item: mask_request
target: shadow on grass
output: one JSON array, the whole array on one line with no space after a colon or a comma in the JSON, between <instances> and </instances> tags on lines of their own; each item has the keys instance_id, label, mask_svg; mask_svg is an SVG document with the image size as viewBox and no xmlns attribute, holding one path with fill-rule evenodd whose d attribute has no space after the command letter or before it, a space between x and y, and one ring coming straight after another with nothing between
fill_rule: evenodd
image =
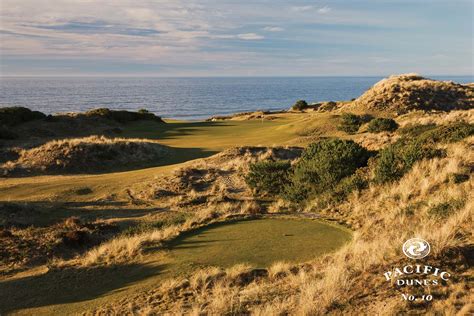
<instances>
[{"instance_id":1,"label":"shadow on grass","mask_svg":"<svg viewBox=\"0 0 474 316\"><path fill-rule=\"evenodd\" d=\"M198 134L201 131L211 128L236 126L228 122L218 121L214 122L208 121L197 121L195 122L175 122L157 125L153 125L148 122L140 123L131 123L126 128L123 136L132 137L143 137L153 139L165 140L174 139L185 136Z\"/></svg>"},{"instance_id":2,"label":"shadow on grass","mask_svg":"<svg viewBox=\"0 0 474 316\"><path fill-rule=\"evenodd\" d=\"M5 226L13 226L26 227L32 225L36 227L43 227L58 223L70 217L78 217L87 222L113 218L137 218L152 213L160 213L168 210L156 207L138 208L126 207L129 205L125 202L103 201L77 202L56 202L32 201L25 202L5 201L0 201L0 227Z\"/></svg>"},{"instance_id":3,"label":"shadow on grass","mask_svg":"<svg viewBox=\"0 0 474 316\"><path fill-rule=\"evenodd\" d=\"M80 302L93 299L110 292L116 290L123 288L133 283L158 274L165 268L165 265L160 266L132 265L127 265L91 268L70 268L62 270L53 270L41 275L26 277L19 279L0 281L0 314L30 308L42 307L52 305Z\"/></svg>"},{"instance_id":4,"label":"shadow on grass","mask_svg":"<svg viewBox=\"0 0 474 316\"><path fill-rule=\"evenodd\" d=\"M254 221L259 220L259 217L251 217L249 218L239 218L228 220L224 222L220 222L211 224L192 230L182 233L177 237L168 242L165 246L170 250L179 248L180 249L188 248L201 247L205 244L226 241L237 240L235 239L225 239L201 240L197 241L187 240L193 237L205 237L212 230L220 227L229 226L239 223L244 223L248 221Z\"/></svg>"},{"instance_id":5,"label":"shadow on grass","mask_svg":"<svg viewBox=\"0 0 474 316\"><path fill-rule=\"evenodd\" d=\"M32 170L27 171L22 169L19 169L6 176L0 176L0 178L21 178L44 175L99 175L117 172L124 172L149 168L153 168L158 167L182 163L190 160L209 157L219 152L218 151L206 150L199 148L185 148L169 147L170 152L165 156L157 160L141 163L131 162L125 165L115 166L108 165L109 161L105 160L103 161L103 165L100 166L100 170L94 170L94 166L87 170L62 170L64 169L56 170L50 170L45 172L41 172Z\"/></svg>"}]
</instances>

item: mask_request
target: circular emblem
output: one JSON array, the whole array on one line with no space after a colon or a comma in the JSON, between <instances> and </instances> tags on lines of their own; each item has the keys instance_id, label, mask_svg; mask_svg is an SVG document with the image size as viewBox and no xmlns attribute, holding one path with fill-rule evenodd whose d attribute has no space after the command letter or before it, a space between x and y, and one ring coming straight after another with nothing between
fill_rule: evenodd
<instances>
[{"instance_id":1,"label":"circular emblem","mask_svg":"<svg viewBox=\"0 0 474 316\"><path fill-rule=\"evenodd\" d=\"M403 245L403 253L408 257L412 259L420 259L426 257L430 252L430 246L428 242L423 239L419 238L414 238L407 240Z\"/></svg>"}]
</instances>

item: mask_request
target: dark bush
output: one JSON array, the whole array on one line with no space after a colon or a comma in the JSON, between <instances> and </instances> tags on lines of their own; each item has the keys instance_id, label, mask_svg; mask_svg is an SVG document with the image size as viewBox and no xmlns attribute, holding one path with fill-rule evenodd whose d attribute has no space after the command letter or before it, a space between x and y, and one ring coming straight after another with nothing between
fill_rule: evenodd
<instances>
[{"instance_id":1,"label":"dark bush","mask_svg":"<svg viewBox=\"0 0 474 316\"><path fill-rule=\"evenodd\" d=\"M340 120L340 124L338 125L338 129L345 132L349 134L356 134L359 129L361 125L365 123L370 121L373 117L369 115L358 115L350 113L344 113L343 115L342 113Z\"/></svg>"},{"instance_id":2,"label":"dark bush","mask_svg":"<svg viewBox=\"0 0 474 316\"><path fill-rule=\"evenodd\" d=\"M120 123L125 123L134 121L145 120L150 120L154 121L163 122L161 118L145 110L145 111L142 110L138 112L133 112L122 110L117 111L104 108L97 108L99 109L94 109L86 112L85 115L87 117L100 118L104 118L116 121Z\"/></svg>"},{"instance_id":3,"label":"dark bush","mask_svg":"<svg viewBox=\"0 0 474 316\"><path fill-rule=\"evenodd\" d=\"M438 218L445 218L449 216L455 212L463 207L465 203L465 201L461 200L453 199L448 201L440 203L436 205L435 205L428 210L428 214L431 216Z\"/></svg>"},{"instance_id":4,"label":"dark bush","mask_svg":"<svg viewBox=\"0 0 474 316\"><path fill-rule=\"evenodd\" d=\"M328 191L323 194L319 200L319 207L325 207L329 204L343 202L347 197L351 193L355 191L360 191L368 187L369 181L368 177L365 173L365 168L358 168L355 173L350 176L343 178L336 187L333 191Z\"/></svg>"},{"instance_id":5,"label":"dark bush","mask_svg":"<svg viewBox=\"0 0 474 316\"><path fill-rule=\"evenodd\" d=\"M245 179L247 184L258 193L262 193L272 195L277 195L281 194L286 186L289 185L289 173L291 166L288 161L273 161L269 160L267 161L263 161L250 165L250 170Z\"/></svg>"},{"instance_id":6,"label":"dark bush","mask_svg":"<svg viewBox=\"0 0 474 316\"><path fill-rule=\"evenodd\" d=\"M292 110L299 111L301 111L309 107L308 103L304 100L299 100L292 106Z\"/></svg>"},{"instance_id":7,"label":"dark bush","mask_svg":"<svg viewBox=\"0 0 474 316\"><path fill-rule=\"evenodd\" d=\"M388 118L377 118L372 120L371 120L368 126L368 131L372 133L378 133L386 131L391 132L395 131L398 127L398 125L395 120Z\"/></svg>"},{"instance_id":8,"label":"dark bush","mask_svg":"<svg viewBox=\"0 0 474 316\"><path fill-rule=\"evenodd\" d=\"M448 180L456 184L462 183L468 181L470 177L469 174L459 173L453 173L448 176Z\"/></svg>"},{"instance_id":9,"label":"dark bush","mask_svg":"<svg viewBox=\"0 0 474 316\"><path fill-rule=\"evenodd\" d=\"M13 126L30 121L42 119L46 118L46 115L40 112L36 111L31 111L30 109L23 107L4 107L0 109L0 125Z\"/></svg>"},{"instance_id":10,"label":"dark bush","mask_svg":"<svg viewBox=\"0 0 474 316\"><path fill-rule=\"evenodd\" d=\"M416 140L409 141L404 138L396 143L388 146L380 151L375 161L374 174L374 181L378 183L383 183L398 180L409 170L410 170L414 163L420 160L444 156L444 151L436 149L429 145Z\"/></svg>"},{"instance_id":11,"label":"dark bush","mask_svg":"<svg viewBox=\"0 0 474 316\"><path fill-rule=\"evenodd\" d=\"M89 236L87 232L79 230L74 230L76 231L71 231L63 233L62 237L62 241L66 246L73 247L80 247L85 245L89 240Z\"/></svg>"},{"instance_id":12,"label":"dark bush","mask_svg":"<svg viewBox=\"0 0 474 316\"><path fill-rule=\"evenodd\" d=\"M9 140L18 138L18 135L13 132L5 126L0 126L0 139Z\"/></svg>"},{"instance_id":13,"label":"dark bush","mask_svg":"<svg viewBox=\"0 0 474 316\"><path fill-rule=\"evenodd\" d=\"M330 139L327 139L311 144L303 153L301 158L296 165L291 176L291 185L286 195L293 201L295 196L298 199L320 194L329 191L333 191L342 179L352 175L358 168L366 166L371 153L356 143L350 140Z\"/></svg>"}]
</instances>

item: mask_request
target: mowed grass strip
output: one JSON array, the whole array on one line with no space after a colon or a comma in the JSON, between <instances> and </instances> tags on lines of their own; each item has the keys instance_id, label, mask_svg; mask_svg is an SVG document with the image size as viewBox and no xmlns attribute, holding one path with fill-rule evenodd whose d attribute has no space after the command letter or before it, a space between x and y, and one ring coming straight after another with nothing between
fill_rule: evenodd
<instances>
[{"instance_id":1,"label":"mowed grass strip","mask_svg":"<svg viewBox=\"0 0 474 316\"><path fill-rule=\"evenodd\" d=\"M239 263L248 263L257 267L267 267L276 261L301 262L312 259L337 249L350 240L352 234L344 229L318 220L298 219L261 219L218 224L185 234L174 241L170 246L170 256L176 265L193 266L216 266L227 267Z\"/></svg>"}]
</instances>

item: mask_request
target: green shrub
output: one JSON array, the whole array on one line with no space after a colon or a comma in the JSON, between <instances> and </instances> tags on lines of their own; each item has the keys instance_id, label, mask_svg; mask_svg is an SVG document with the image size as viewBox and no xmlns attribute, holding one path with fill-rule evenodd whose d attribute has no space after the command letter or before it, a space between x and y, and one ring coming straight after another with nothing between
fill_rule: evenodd
<instances>
[{"instance_id":1,"label":"green shrub","mask_svg":"<svg viewBox=\"0 0 474 316\"><path fill-rule=\"evenodd\" d=\"M42 119L46 118L46 115L40 112L36 111L31 111L30 109L23 107L4 107L0 109L0 125L13 126L30 121Z\"/></svg>"},{"instance_id":2,"label":"green shrub","mask_svg":"<svg viewBox=\"0 0 474 316\"><path fill-rule=\"evenodd\" d=\"M438 204L433 206L428 210L428 214L431 216L438 218L445 218L449 216L464 206L465 202L464 200L452 199L451 200L444 202Z\"/></svg>"},{"instance_id":3,"label":"green shrub","mask_svg":"<svg viewBox=\"0 0 474 316\"><path fill-rule=\"evenodd\" d=\"M442 125L430 130L425 132L418 136L418 138L421 142L442 143L450 143L459 141L474 134L474 124L470 124L465 122L457 122L446 125Z\"/></svg>"},{"instance_id":4,"label":"green shrub","mask_svg":"<svg viewBox=\"0 0 474 316\"><path fill-rule=\"evenodd\" d=\"M399 133L406 138L417 138L420 142L443 143L450 143L454 142L459 141L469 136L474 135L474 124L470 124L462 121L460 122L456 122L445 125L440 125L438 126L434 124L418 125L414 125L406 127L399 129Z\"/></svg>"},{"instance_id":5,"label":"green shrub","mask_svg":"<svg viewBox=\"0 0 474 316\"><path fill-rule=\"evenodd\" d=\"M359 129L361 125L372 120L373 117L367 114L365 115L358 115L350 113L345 113L341 115L340 122L338 126L338 130L343 131L349 134L356 134Z\"/></svg>"},{"instance_id":6,"label":"green shrub","mask_svg":"<svg viewBox=\"0 0 474 316\"><path fill-rule=\"evenodd\" d=\"M292 105L292 110L299 111L301 111L309 107L308 103L304 100L297 100L293 106Z\"/></svg>"},{"instance_id":7,"label":"green shrub","mask_svg":"<svg viewBox=\"0 0 474 316\"><path fill-rule=\"evenodd\" d=\"M364 168L358 168L355 173L350 176L343 178L336 187L333 191L328 191L320 198L318 203L320 207L325 207L332 203L339 203L344 201L350 193L357 191L357 192L367 188L369 183L368 178L364 173Z\"/></svg>"},{"instance_id":8,"label":"green shrub","mask_svg":"<svg viewBox=\"0 0 474 316\"><path fill-rule=\"evenodd\" d=\"M271 195L278 195L283 192L285 186L289 184L289 175L291 164L287 161L273 161L269 160L267 161L263 161L250 165L250 170L245 179L247 184L258 193L265 193Z\"/></svg>"},{"instance_id":9,"label":"green shrub","mask_svg":"<svg viewBox=\"0 0 474 316\"><path fill-rule=\"evenodd\" d=\"M415 138L428 131L436 128L438 126L435 124L425 124L423 125L409 125L405 127L399 129L398 132L399 133L403 136L409 138Z\"/></svg>"},{"instance_id":10,"label":"green shrub","mask_svg":"<svg viewBox=\"0 0 474 316\"><path fill-rule=\"evenodd\" d=\"M368 131L372 133L378 133L386 131L392 132L396 130L398 128L398 124L393 119L387 118L377 118L372 120L371 120L368 126Z\"/></svg>"},{"instance_id":11,"label":"green shrub","mask_svg":"<svg viewBox=\"0 0 474 316\"><path fill-rule=\"evenodd\" d=\"M400 179L413 165L416 162L423 159L427 159L436 157L440 157L445 153L441 150L436 149L429 145L420 142L416 140L410 141L403 139L394 144L388 146L380 151L375 161L374 174L374 181L378 183L382 183L394 181Z\"/></svg>"},{"instance_id":12,"label":"green shrub","mask_svg":"<svg viewBox=\"0 0 474 316\"><path fill-rule=\"evenodd\" d=\"M161 122L163 122L161 118L151 113L146 110L141 110L138 112L133 112L122 110L117 111L106 108L97 108L99 109L94 109L86 112L85 115L87 117L104 118L116 121L120 123L126 123L134 121L145 120L151 120Z\"/></svg>"},{"instance_id":13,"label":"green shrub","mask_svg":"<svg viewBox=\"0 0 474 316\"><path fill-rule=\"evenodd\" d=\"M351 140L330 139L326 139L315 143L311 144L303 153L301 158L295 166L291 179L292 184L286 194L291 199L299 199L323 193L327 191L333 191L342 179L351 175L360 167L366 166L370 154L367 150Z\"/></svg>"}]
</instances>

